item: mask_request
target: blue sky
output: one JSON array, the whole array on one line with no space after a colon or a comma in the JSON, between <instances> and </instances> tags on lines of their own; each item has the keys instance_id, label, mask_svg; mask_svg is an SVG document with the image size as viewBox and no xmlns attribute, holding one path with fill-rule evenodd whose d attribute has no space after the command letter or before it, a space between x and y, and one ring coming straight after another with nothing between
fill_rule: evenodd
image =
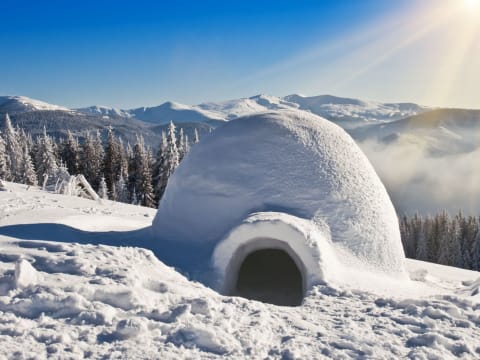
<instances>
[{"instance_id":1,"label":"blue sky","mask_svg":"<svg viewBox=\"0 0 480 360\"><path fill-rule=\"evenodd\" d=\"M23 95L70 107L98 104L127 108L146 105L156 105L168 99L191 104L207 101L215 101L266 93L279 96L294 93L313 95L327 93L386 101L412 101L435 105L480 107L480 99L472 94L480 78L476 57L479 40L476 24L480 17L469 18L470 28L463 31L473 33L467 45L463 44L461 60L451 54L462 40L449 34L455 25L442 17L440 26L435 23L443 14L436 14L439 0L372 0L262 1L96 1L26 0L3 2L0 26L0 94ZM445 71L449 74L447 91L443 83Z\"/></svg>"}]
</instances>

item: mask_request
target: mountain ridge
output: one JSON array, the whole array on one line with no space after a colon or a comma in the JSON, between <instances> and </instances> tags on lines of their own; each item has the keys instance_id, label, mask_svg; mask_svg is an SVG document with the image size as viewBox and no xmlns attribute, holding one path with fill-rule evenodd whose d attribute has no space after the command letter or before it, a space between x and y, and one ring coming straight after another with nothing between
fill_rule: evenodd
<instances>
[{"instance_id":1,"label":"mountain ridge","mask_svg":"<svg viewBox=\"0 0 480 360\"><path fill-rule=\"evenodd\" d=\"M115 117L134 118L148 123L163 124L171 121L178 122L205 122L215 127L226 121L257 112L286 109L305 110L335 122L340 122L342 126L350 128L366 123L380 121L384 122L396 120L430 110L428 107L412 103L384 103L329 95L307 96L296 94L280 97L264 94L259 94L254 96L217 102L205 102L195 105L188 105L172 101L167 101L155 106L147 106L130 109L121 109L107 106L95 105L79 108L71 109L23 97L0 97L0 113L12 112L10 113L50 110L61 110L105 117ZM1 98L8 98L10 102L8 108Z\"/></svg>"}]
</instances>

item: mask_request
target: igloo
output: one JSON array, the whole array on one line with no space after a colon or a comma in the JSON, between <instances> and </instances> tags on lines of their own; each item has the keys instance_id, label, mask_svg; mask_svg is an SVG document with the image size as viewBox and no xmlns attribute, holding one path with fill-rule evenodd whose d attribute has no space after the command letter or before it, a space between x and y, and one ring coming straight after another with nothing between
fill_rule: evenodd
<instances>
[{"instance_id":1,"label":"igloo","mask_svg":"<svg viewBox=\"0 0 480 360\"><path fill-rule=\"evenodd\" d=\"M335 124L310 113L299 111L282 111L255 114L226 123L193 147L171 178L152 226L157 241L163 246L161 251L170 264L224 294L241 296L282 305L298 305L307 291L315 284L339 282L359 272L365 272L397 277L405 276L404 259L396 214L387 192L368 160L350 136Z\"/></svg>"}]
</instances>

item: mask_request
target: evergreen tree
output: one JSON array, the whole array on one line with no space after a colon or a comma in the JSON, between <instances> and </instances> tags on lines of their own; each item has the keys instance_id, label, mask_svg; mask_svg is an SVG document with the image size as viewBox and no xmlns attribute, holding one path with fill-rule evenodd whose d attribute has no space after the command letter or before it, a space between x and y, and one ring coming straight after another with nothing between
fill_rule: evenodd
<instances>
[{"instance_id":1,"label":"evergreen tree","mask_svg":"<svg viewBox=\"0 0 480 360\"><path fill-rule=\"evenodd\" d=\"M124 176L122 174L117 182L116 181L115 188L116 192L115 197L116 201L125 203L129 203L130 199L129 193L128 190L127 183Z\"/></svg>"},{"instance_id":2,"label":"evergreen tree","mask_svg":"<svg viewBox=\"0 0 480 360\"><path fill-rule=\"evenodd\" d=\"M80 151L78 142L73 136L69 129L67 132L67 136L61 147L60 156L64 163L69 173L73 175L76 175L80 173Z\"/></svg>"},{"instance_id":3,"label":"evergreen tree","mask_svg":"<svg viewBox=\"0 0 480 360\"><path fill-rule=\"evenodd\" d=\"M440 248L438 252L438 258L434 262L450 266L458 266L459 259L461 258L460 243L460 232L458 220L456 218L450 221L445 217L445 213L436 216L439 217L440 231L440 236L439 240Z\"/></svg>"},{"instance_id":4,"label":"evergreen tree","mask_svg":"<svg viewBox=\"0 0 480 360\"><path fill-rule=\"evenodd\" d=\"M122 164L120 144L114 136L112 127L109 127L107 138L107 142L105 150L104 161L104 169L105 179L107 184L107 188L110 189L111 198L114 200L116 195L115 185L121 174L121 170Z\"/></svg>"},{"instance_id":5,"label":"evergreen tree","mask_svg":"<svg viewBox=\"0 0 480 360\"><path fill-rule=\"evenodd\" d=\"M10 175L7 163L7 158L5 142L0 132L0 179L6 179L10 177Z\"/></svg>"},{"instance_id":6,"label":"evergreen tree","mask_svg":"<svg viewBox=\"0 0 480 360\"><path fill-rule=\"evenodd\" d=\"M133 205L137 205L139 204L137 195L135 187L133 187L132 193L132 197L131 204Z\"/></svg>"},{"instance_id":7,"label":"evergreen tree","mask_svg":"<svg viewBox=\"0 0 480 360\"><path fill-rule=\"evenodd\" d=\"M23 153L22 148L18 140L18 136L11 123L10 117L7 113L5 116L5 130L4 135L6 158L7 165L8 171L6 181L12 181L21 182L21 172Z\"/></svg>"},{"instance_id":8,"label":"evergreen tree","mask_svg":"<svg viewBox=\"0 0 480 360\"><path fill-rule=\"evenodd\" d=\"M118 140L120 155L120 172L119 177L124 177L124 179L128 178L128 166L129 168L128 160L128 156L122 140L120 137Z\"/></svg>"},{"instance_id":9,"label":"evergreen tree","mask_svg":"<svg viewBox=\"0 0 480 360\"><path fill-rule=\"evenodd\" d=\"M83 146L81 171L90 185L92 186L95 191L98 191L101 179L101 175L103 170L103 160L104 152L101 141L99 132L97 132L95 137L87 132L85 140Z\"/></svg>"},{"instance_id":10,"label":"evergreen tree","mask_svg":"<svg viewBox=\"0 0 480 360\"><path fill-rule=\"evenodd\" d=\"M478 229L475 236L472 246L471 254L472 262L472 270L480 271L480 229Z\"/></svg>"},{"instance_id":11,"label":"evergreen tree","mask_svg":"<svg viewBox=\"0 0 480 360\"><path fill-rule=\"evenodd\" d=\"M168 182L169 177L171 176L179 164L179 155L177 147L176 132L175 125L171 122L170 122L167 135L166 136L166 144L161 156L158 172L159 172L158 179L155 186L155 191L159 200L160 200L164 192Z\"/></svg>"},{"instance_id":12,"label":"evergreen tree","mask_svg":"<svg viewBox=\"0 0 480 360\"><path fill-rule=\"evenodd\" d=\"M176 142L178 154L178 158L179 164L184 157L185 155L184 149L185 151L185 143L184 132L183 128L180 128L177 139L177 144Z\"/></svg>"},{"instance_id":13,"label":"evergreen tree","mask_svg":"<svg viewBox=\"0 0 480 360\"><path fill-rule=\"evenodd\" d=\"M162 167L165 163L166 150L167 146L167 139L166 135L164 131L162 131L161 136L161 142L158 150L156 156L155 161L153 165L153 170L152 174L154 186L154 193L156 202L158 203L160 199L160 194L159 194L161 186Z\"/></svg>"},{"instance_id":14,"label":"evergreen tree","mask_svg":"<svg viewBox=\"0 0 480 360\"><path fill-rule=\"evenodd\" d=\"M55 183L58 170L58 165L55 153L54 144L53 140L47 135L45 127L44 126L43 135L37 139L37 151L35 161L35 167L37 171L37 175L38 179L42 182L42 186L50 185Z\"/></svg>"},{"instance_id":15,"label":"evergreen tree","mask_svg":"<svg viewBox=\"0 0 480 360\"><path fill-rule=\"evenodd\" d=\"M462 216L461 211L457 216L461 225L460 250L461 248L461 264L460 266L466 269L472 269L472 253L473 245L478 228L478 224L476 218L472 216L466 218Z\"/></svg>"},{"instance_id":16,"label":"evergreen tree","mask_svg":"<svg viewBox=\"0 0 480 360\"><path fill-rule=\"evenodd\" d=\"M99 187L98 194L101 199L108 200L108 193L106 181L104 176L101 176L100 181Z\"/></svg>"},{"instance_id":17,"label":"evergreen tree","mask_svg":"<svg viewBox=\"0 0 480 360\"><path fill-rule=\"evenodd\" d=\"M128 141L125 149L126 157L128 161L133 158L133 149L130 143ZM162 133L163 135L163 130Z\"/></svg>"},{"instance_id":18,"label":"evergreen tree","mask_svg":"<svg viewBox=\"0 0 480 360\"><path fill-rule=\"evenodd\" d=\"M405 252L405 256L408 258L414 258L416 250L416 239L414 239L414 233L411 228L411 225L407 217L408 216L404 216L399 220L399 225L403 247Z\"/></svg>"},{"instance_id":19,"label":"evergreen tree","mask_svg":"<svg viewBox=\"0 0 480 360\"><path fill-rule=\"evenodd\" d=\"M22 178L21 182L28 185L37 186L38 184L37 175L35 171L33 163L29 151L27 142L25 142L22 163L22 168L21 170L22 174Z\"/></svg>"},{"instance_id":20,"label":"evergreen tree","mask_svg":"<svg viewBox=\"0 0 480 360\"><path fill-rule=\"evenodd\" d=\"M480 270L480 222L477 218L472 216L466 217L460 211L453 219L445 211L433 217L428 216L423 220L417 213L410 221L405 215L399 222L402 241L407 257L468 269Z\"/></svg>"},{"instance_id":21,"label":"evergreen tree","mask_svg":"<svg viewBox=\"0 0 480 360\"><path fill-rule=\"evenodd\" d=\"M145 149L144 142L142 137L137 137L137 141L134 147L133 151L135 164L136 164L134 177L135 179L135 183L136 195L139 200L139 204L148 207L155 207L155 203L152 182L151 166L150 161L150 157L147 150Z\"/></svg>"},{"instance_id":22,"label":"evergreen tree","mask_svg":"<svg viewBox=\"0 0 480 360\"><path fill-rule=\"evenodd\" d=\"M432 226L432 221L430 217L426 217L425 221L422 221L422 218L416 213L412 222L412 227L415 233L416 251L416 258L424 261L428 261L428 249L427 238L429 238L429 232Z\"/></svg>"},{"instance_id":23,"label":"evergreen tree","mask_svg":"<svg viewBox=\"0 0 480 360\"><path fill-rule=\"evenodd\" d=\"M197 128L195 128L194 131L194 135L193 144L197 144L199 141L199 134Z\"/></svg>"},{"instance_id":24,"label":"evergreen tree","mask_svg":"<svg viewBox=\"0 0 480 360\"><path fill-rule=\"evenodd\" d=\"M184 155L183 157L185 157L188 153L190 150L190 146L189 139L188 135L185 135L184 138L184 147L183 151Z\"/></svg>"}]
</instances>

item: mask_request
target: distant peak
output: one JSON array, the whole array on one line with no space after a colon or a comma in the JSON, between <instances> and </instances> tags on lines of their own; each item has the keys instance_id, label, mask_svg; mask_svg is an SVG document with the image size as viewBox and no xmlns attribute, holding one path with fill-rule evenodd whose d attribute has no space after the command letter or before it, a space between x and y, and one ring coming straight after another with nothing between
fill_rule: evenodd
<instances>
[{"instance_id":1,"label":"distant peak","mask_svg":"<svg viewBox=\"0 0 480 360\"><path fill-rule=\"evenodd\" d=\"M12 95L10 96L0 96L0 106L5 106L8 108L5 110L10 110L12 113L17 112L23 112L41 110L59 110L68 111L71 109L57 105L47 103L43 101L30 98L25 96Z\"/></svg>"}]
</instances>

